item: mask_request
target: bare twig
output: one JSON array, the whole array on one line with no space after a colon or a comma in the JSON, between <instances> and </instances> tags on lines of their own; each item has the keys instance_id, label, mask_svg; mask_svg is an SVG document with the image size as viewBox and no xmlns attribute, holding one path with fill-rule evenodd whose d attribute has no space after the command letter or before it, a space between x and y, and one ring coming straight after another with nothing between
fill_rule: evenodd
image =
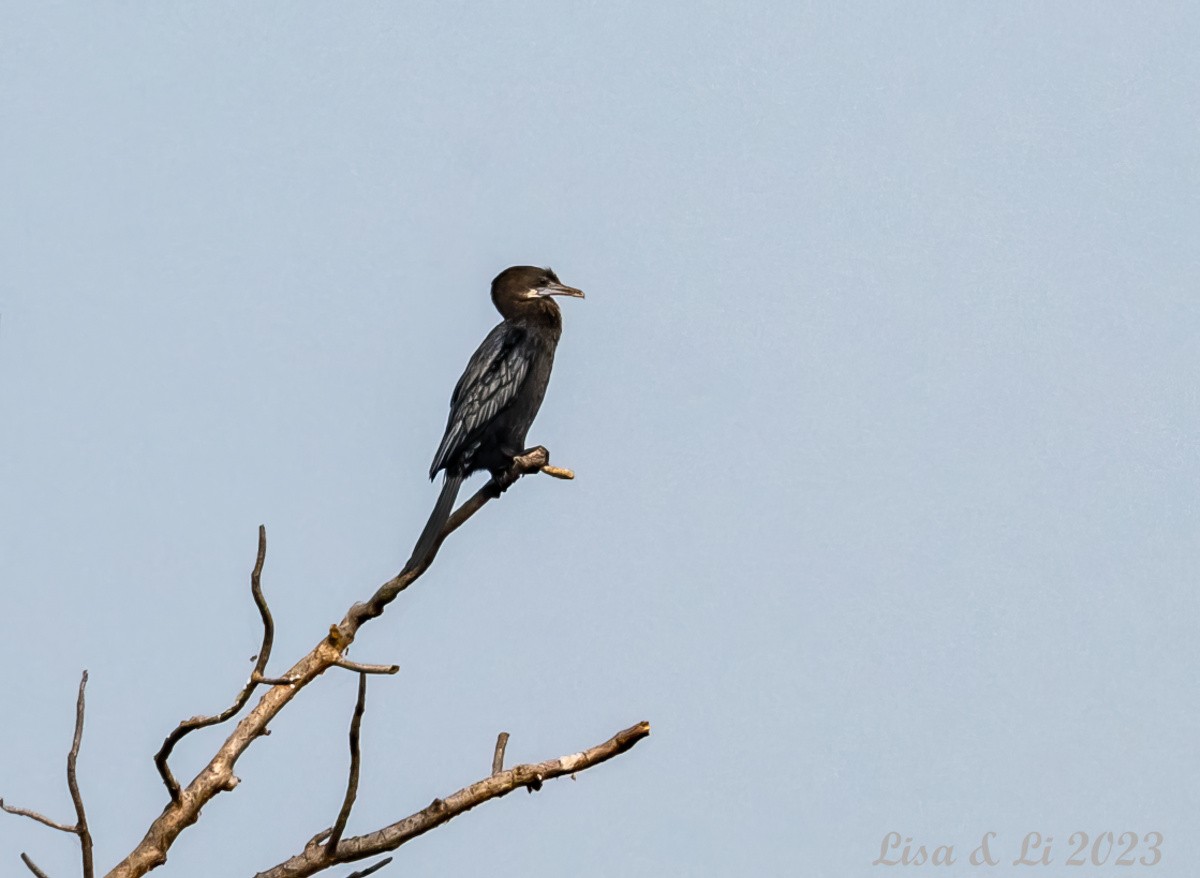
<instances>
[{"instance_id":1,"label":"bare twig","mask_svg":"<svg viewBox=\"0 0 1200 878\"><path fill-rule=\"evenodd\" d=\"M492 775L499 774L503 769L503 765L506 746L510 737L508 732L501 731L498 736L495 747L492 764Z\"/></svg>"},{"instance_id":2,"label":"bare twig","mask_svg":"<svg viewBox=\"0 0 1200 878\"><path fill-rule=\"evenodd\" d=\"M34 820L53 829L73 834L76 834L76 827L56 822L45 816L37 812L30 810L12 806L6 804L3 799L0 799L0 809L8 813L20 816L24 816Z\"/></svg>"},{"instance_id":3,"label":"bare twig","mask_svg":"<svg viewBox=\"0 0 1200 878\"><path fill-rule=\"evenodd\" d=\"M87 822L84 805L77 779L77 760L81 745L85 714L85 691L89 673L85 669L82 674L77 697L76 720L72 745L67 760L67 778L68 786L77 816L76 832L80 838L83 878L94 878L93 853L93 841Z\"/></svg>"},{"instance_id":4,"label":"bare twig","mask_svg":"<svg viewBox=\"0 0 1200 878\"><path fill-rule=\"evenodd\" d=\"M284 677L279 678L263 676L254 671L250 676L250 681L255 684L263 684L272 686L285 685L293 685L298 681L290 678Z\"/></svg>"},{"instance_id":5,"label":"bare twig","mask_svg":"<svg viewBox=\"0 0 1200 878\"><path fill-rule=\"evenodd\" d=\"M292 858L259 874L254 878L305 878L333 866L394 850L405 843L447 822L460 814L485 802L505 795L518 788L537 789L546 780L579 772L626 752L650 733L650 724L642 722L617 734L606 742L584 751L533 765L521 765L488 777L433 803L421 811L374 832L344 839L338 845L336 856L331 856L328 846L309 846Z\"/></svg>"},{"instance_id":6,"label":"bare twig","mask_svg":"<svg viewBox=\"0 0 1200 878\"><path fill-rule=\"evenodd\" d=\"M26 853L22 852L19 856L28 869L38 878L50 878L43 870L38 867Z\"/></svg>"},{"instance_id":7,"label":"bare twig","mask_svg":"<svg viewBox=\"0 0 1200 878\"><path fill-rule=\"evenodd\" d=\"M197 821L202 808L218 794L234 788L236 781L233 771L238 759L253 742L268 733L268 724L300 691L332 666L352 643L362 625L382 614L387 605L424 573L441 543L514 481L527 474L539 472L550 460L545 448L538 446L517 457L503 486L493 478L453 513L434 548L419 566L403 571L380 586L367 602L353 605L340 623L332 627L328 635L286 672L283 679L290 681L287 685L274 685L263 693L256 704L239 722L207 764L185 789L172 796L172 801L153 822L142 839L126 858L109 872L106 878L139 878L166 861L167 852L183 830ZM311 846L317 851L324 851L324 846ZM372 855L367 852L348 859Z\"/></svg>"},{"instance_id":8,"label":"bare twig","mask_svg":"<svg viewBox=\"0 0 1200 878\"><path fill-rule=\"evenodd\" d=\"M192 731L225 722L240 711L248 701L255 687L261 683L271 685L289 684L287 680L277 680L263 677L273 646L274 625L272 616L261 588L261 575L266 555L266 539L265 526L260 525L258 535L258 547L255 565L251 574L251 592L263 624L263 638L255 667L250 678L229 708L214 716L196 716L181 722L167 737L155 757L155 763L173 802L178 803L180 796L180 786L170 769L168 761L173 750L180 740Z\"/></svg>"},{"instance_id":9,"label":"bare twig","mask_svg":"<svg viewBox=\"0 0 1200 878\"><path fill-rule=\"evenodd\" d=\"M334 666L362 674L378 674L389 675L396 674L399 670L399 665L367 664L354 662L344 659L339 659L333 663Z\"/></svg>"},{"instance_id":10,"label":"bare twig","mask_svg":"<svg viewBox=\"0 0 1200 878\"><path fill-rule=\"evenodd\" d=\"M77 696L76 717L72 745L68 754L66 771L68 788L76 811L77 823L72 826L56 822L35 811L6 805L0 798L0 810L19 816L25 816L53 829L77 835L80 841L83 873L84 878L93 878L93 842L87 823L86 814L77 779L77 761L81 745L85 714L85 691L89 673L85 669L82 673ZM26 854L21 854L22 859L27 867L37 875L45 875Z\"/></svg>"},{"instance_id":11,"label":"bare twig","mask_svg":"<svg viewBox=\"0 0 1200 878\"><path fill-rule=\"evenodd\" d=\"M367 679L367 673L359 673L359 679L357 699L350 726L349 735L350 765L346 792L340 811L332 828L325 847L329 857L336 857L338 844L346 827L357 793L361 761L360 742L361 721L365 710Z\"/></svg>"},{"instance_id":12,"label":"bare twig","mask_svg":"<svg viewBox=\"0 0 1200 878\"><path fill-rule=\"evenodd\" d=\"M567 480L573 480L575 476L574 472L569 469L554 467L548 464L541 467L540 472L558 479Z\"/></svg>"},{"instance_id":13,"label":"bare twig","mask_svg":"<svg viewBox=\"0 0 1200 878\"><path fill-rule=\"evenodd\" d=\"M320 845L328 838L332 831L332 827L328 827L315 834L306 844L306 848Z\"/></svg>"},{"instance_id":14,"label":"bare twig","mask_svg":"<svg viewBox=\"0 0 1200 878\"><path fill-rule=\"evenodd\" d=\"M364 878L378 871L393 861L393 857L390 856L365 869L351 873L345 878Z\"/></svg>"}]
</instances>

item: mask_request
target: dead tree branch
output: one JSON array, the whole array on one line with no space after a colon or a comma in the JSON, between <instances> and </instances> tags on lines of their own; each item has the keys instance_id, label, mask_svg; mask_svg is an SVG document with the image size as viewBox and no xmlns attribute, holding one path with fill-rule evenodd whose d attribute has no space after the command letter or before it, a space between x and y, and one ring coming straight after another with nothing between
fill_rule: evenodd
<instances>
[{"instance_id":1,"label":"dead tree branch","mask_svg":"<svg viewBox=\"0 0 1200 878\"><path fill-rule=\"evenodd\" d=\"M358 663L343 659L334 662L334 666L362 674L370 674L393 675L399 672L399 665L368 664Z\"/></svg>"},{"instance_id":2,"label":"dead tree branch","mask_svg":"<svg viewBox=\"0 0 1200 878\"><path fill-rule=\"evenodd\" d=\"M80 840L83 878L94 878L93 853L93 841L87 822L85 809L77 778L77 762L82 740L86 707L85 692L89 674L85 669L81 676L77 697L75 725L72 744L68 754L66 771L68 788L76 813L77 820L75 825L71 826L54 821L35 811L6 805L0 798L0 810L19 816L25 816L51 828L77 835ZM44 874L25 853L21 857L26 866L35 874L45 878Z\"/></svg>"},{"instance_id":3,"label":"dead tree branch","mask_svg":"<svg viewBox=\"0 0 1200 878\"><path fill-rule=\"evenodd\" d=\"M37 812L30 810L7 805L2 798L0 801L0 810L19 816L25 816L53 829L73 834L76 832L76 827L56 822Z\"/></svg>"},{"instance_id":4,"label":"dead tree branch","mask_svg":"<svg viewBox=\"0 0 1200 878\"><path fill-rule=\"evenodd\" d=\"M365 869L351 873L345 878L364 878L378 871L393 861L393 857L390 856Z\"/></svg>"},{"instance_id":5,"label":"dead tree branch","mask_svg":"<svg viewBox=\"0 0 1200 878\"><path fill-rule=\"evenodd\" d=\"M331 627L329 634L284 674L283 682L264 691L256 705L240 720L212 758L185 788L176 790L167 780L166 759L175 742L193 728L184 728L197 720L186 721L168 738L155 760L172 795L170 803L152 823L142 840L105 878L139 878L166 861L167 852L183 830L197 821L203 807L221 792L234 789L240 781L233 773L237 760L254 741L268 733L268 724L301 690L343 658L344 651L352 644L361 626L382 614L387 605L424 573L444 540L522 476L546 470L547 474L563 478L562 471L549 467L549 452L539 445L516 457L509 472L498 482L494 477L452 514L431 553L418 565L408 568L379 587L369 601L353 605L339 624ZM239 711L250 695L245 689L233 707L214 719L199 718L197 728L225 721ZM257 667L260 675L271 644L266 636ZM265 531L260 529L260 559L265 555ZM373 855L368 849L346 859L351 860ZM265 602L256 597L266 625ZM501 779L513 773L508 771L496 777ZM350 840L341 842L338 853ZM256 571L261 573L261 565L256 563Z\"/></svg>"},{"instance_id":6,"label":"dead tree branch","mask_svg":"<svg viewBox=\"0 0 1200 878\"><path fill-rule=\"evenodd\" d=\"M180 799L180 786L170 769L168 761L174 748L182 738L193 731L225 722L240 711L248 701L255 687L260 684L279 685L289 685L289 680L274 680L263 677L273 645L274 622L261 587L261 575L266 555L266 539L265 526L260 525L258 535L258 547L255 565L251 574L251 592L263 624L263 638L255 667L250 678L229 708L214 716L197 716L181 722L166 738L162 746L155 756L155 763L173 802L178 804Z\"/></svg>"},{"instance_id":7,"label":"dead tree branch","mask_svg":"<svg viewBox=\"0 0 1200 878\"><path fill-rule=\"evenodd\" d=\"M93 841L87 822L84 805L77 779L77 760L81 745L85 714L85 691L89 673L85 669L82 674L78 692L76 710L76 721L72 745L67 760L67 780L70 793L77 815L76 832L79 836L81 848L83 878L94 878L93 851Z\"/></svg>"},{"instance_id":8,"label":"dead tree branch","mask_svg":"<svg viewBox=\"0 0 1200 878\"><path fill-rule=\"evenodd\" d=\"M305 878L331 867L391 851L474 807L523 787L533 791L540 789L543 781L585 770L627 751L650 733L650 724L643 722L618 733L611 739L587 750L536 764L524 764L488 777L433 803L421 811L374 832L341 840L335 855L331 855L329 845L309 844L303 852L276 866L257 874L254 878Z\"/></svg>"},{"instance_id":9,"label":"dead tree branch","mask_svg":"<svg viewBox=\"0 0 1200 878\"><path fill-rule=\"evenodd\" d=\"M509 733L501 731L498 736L494 751L492 765L492 775L499 774L503 769L503 765L506 746L510 737Z\"/></svg>"},{"instance_id":10,"label":"dead tree branch","mask_svg":"<svg viewBox=\"0 0 1200 878\"><path fill-rule=\"evenodd\" d=\"M22 852L20 856L21 859L28 869L38 878L49 878L49 876L35 864L32 860L26 853Z\"/></svg>"},{"instance_id":11,"label":"dead tree branch","mask_svg":"<svg viewBox=\"0 0 1200 878\"><path fill-rule=\"evenodd\" d=\"M346 792L342 806L330 833L326 847L329 856L336 856L338 844L344 831L357 795L361 760L360 743L361 722L365 709L367 674L360 672L356 705L352 717L349 733L350 765Z\"/></svg>"}]
</instances>

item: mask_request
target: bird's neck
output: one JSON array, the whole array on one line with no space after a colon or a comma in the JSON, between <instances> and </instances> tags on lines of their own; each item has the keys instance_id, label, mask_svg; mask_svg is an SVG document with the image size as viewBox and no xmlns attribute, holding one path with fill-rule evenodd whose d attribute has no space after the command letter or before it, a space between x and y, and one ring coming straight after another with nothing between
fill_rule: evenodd
<instances>
[{"instance_id":1,"label":"bird's neck","mask_svg":"<svg viewBox=\"0 0 1200 878\"><path fill-rule=\"evenodd\" d=\"M503 313L504 318L511 322L527 325L552 332L556 337L561 334L562 325L561 312L558 306L552 299L543 297L534 299L522 300L518 306L511 309L509 313Z\"/></svg>"}]
</instances>

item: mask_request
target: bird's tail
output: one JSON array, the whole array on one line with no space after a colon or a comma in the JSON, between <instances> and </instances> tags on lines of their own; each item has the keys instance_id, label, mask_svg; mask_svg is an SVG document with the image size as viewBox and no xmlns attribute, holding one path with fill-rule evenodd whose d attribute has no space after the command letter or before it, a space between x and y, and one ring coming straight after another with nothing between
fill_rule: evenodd
<instances>
[{"instance_id":1,"label":"bird's tail","mask_svg":"<svg viewBox=\"0 0 1200 878\"><path fill-rule=\"evenodd\" d=\"M424 562L430 554L453 510L463 477L446 472L440 494L433 510L418 540L410 558L405 566L406 570L412 569Z\"/></svg>"}]
</instances>

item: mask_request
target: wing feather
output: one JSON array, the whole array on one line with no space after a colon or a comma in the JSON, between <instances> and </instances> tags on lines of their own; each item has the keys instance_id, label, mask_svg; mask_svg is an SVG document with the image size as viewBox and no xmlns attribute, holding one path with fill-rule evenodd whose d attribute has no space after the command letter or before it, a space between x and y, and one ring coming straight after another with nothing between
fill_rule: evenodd
<instances>
[{"instance_id":1,"label":"wing feather","mask_svg":"<svg viewBox=\"0 0 1200 878\"><path fill-rule=\"evenodd\" d=\"M525 330L502 322L492 330L471 358L451 397L450 412L445 433L435 455L430 471L431 478L464 450L477 441L482 430L514 400L528 372L530 364L529 355L525 345Z\"/></svg>"}]
</instances>

